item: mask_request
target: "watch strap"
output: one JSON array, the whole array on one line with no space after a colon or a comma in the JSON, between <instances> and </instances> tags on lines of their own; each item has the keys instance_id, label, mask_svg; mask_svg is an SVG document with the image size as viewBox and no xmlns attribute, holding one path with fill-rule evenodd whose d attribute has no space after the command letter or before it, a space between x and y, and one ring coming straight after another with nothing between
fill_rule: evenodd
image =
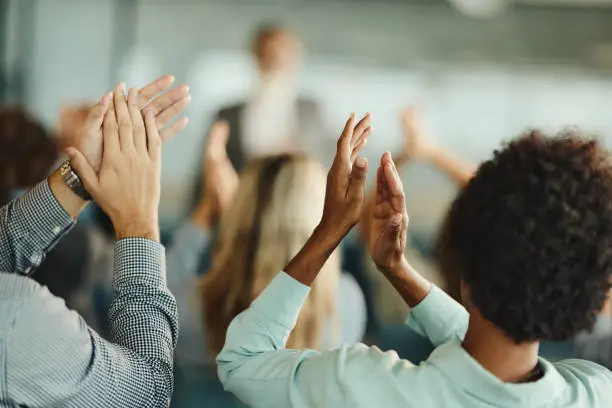
<instances>
[{"instance_id":1,"label":"watch strap","mask_svg":"<svg viewBox=\"0 0 612 408\"><path fill-rule=\"evenodd\" d=\"M66 160L60 167L60 174L66 186L70 188L77 196L85 200L92 200L90 195L85 188L80 178L71 165L70 161Z\"/></svg>"}]
</instances>

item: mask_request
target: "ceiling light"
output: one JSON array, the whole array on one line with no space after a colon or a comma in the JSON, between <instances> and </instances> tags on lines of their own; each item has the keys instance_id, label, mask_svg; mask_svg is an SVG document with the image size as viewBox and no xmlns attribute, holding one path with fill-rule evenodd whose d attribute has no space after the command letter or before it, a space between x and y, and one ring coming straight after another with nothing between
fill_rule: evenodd
<instances>
[{"instance_id":1,"label":"ceiling light","mask_svg":"<svg viewBox=\"0 0 612 408\"><path fill-rule=\"evenodd\" d=\"M464 15L475 18L489 18L497 16L501 14L508 9L511 0L448 0L452 5Z\"/></svg>"}]
</instances>

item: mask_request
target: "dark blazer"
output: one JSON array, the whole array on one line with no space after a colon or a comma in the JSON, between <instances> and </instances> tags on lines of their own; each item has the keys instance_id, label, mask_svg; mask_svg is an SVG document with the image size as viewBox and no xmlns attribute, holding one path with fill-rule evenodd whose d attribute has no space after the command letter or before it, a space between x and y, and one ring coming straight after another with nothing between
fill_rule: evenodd
<instances>
[{"instance_id":1,"label":"dark blazer","mask_svg":"<svg viewBox=\"0 0 612 408\"><path fill-rule=\"evenodd\" d=\"M228 155L235 168L240 172L246 163L246 159L242 143L243 137L243 133L241 117L246 106L246 101L235 105L226 107L220 110L217 114L215 120L224 120L228 122L230 126L230 134L227 147ZM300 133L299 136L306 139L304 144L310 148L310 141L321 140L324 132L322 122L319 106L315 101L307 99L300 98L297 102L298 128Z\"/></svg>"},{"instance_id":2,"label":"dark blazer","mask_svg":"<svg viewBox=\"0 0 612 408\"><path fill-rule=\"evenodd\" d=\"M325 131L321 113L318 103L313 100L305 98L298 98L297 105L298 127L300 139L305 148L305 152L313 155L327 166L333 157L335 144L333 139L329 138ZM242 116L247 103L242 102L237 104L225 107L218 111L214 118L213 123L219 120L223 120L227 121L230 127L230 133L227 145L227 151L230 160L238 172L242 170L246 164L247 160L243 146L243 142ZM202 180L198 180L195 189L193 197L195 205L200 196ZM201 160L198 168L202 168Z\"/></svg>"}]
</instances>

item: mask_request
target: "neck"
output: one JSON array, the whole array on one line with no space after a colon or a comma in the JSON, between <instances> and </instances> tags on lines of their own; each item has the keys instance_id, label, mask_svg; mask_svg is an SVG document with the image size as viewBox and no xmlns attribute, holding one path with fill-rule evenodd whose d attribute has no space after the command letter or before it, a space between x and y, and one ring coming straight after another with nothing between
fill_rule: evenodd
<instances>
[{"instance_id":1,"label":"neck","mask_svg":"<svg viewBox=\"0 0 612 408\"><path fill-rule=\"evenodd\" d=\"M530 342L517 344L494 325L483 317L478 310L470 312L469 327L462 345L465 350L483 367L503 382L513 383L522 382L528 380L538 363L539 342Z\"/></svg>"}]
</instances>

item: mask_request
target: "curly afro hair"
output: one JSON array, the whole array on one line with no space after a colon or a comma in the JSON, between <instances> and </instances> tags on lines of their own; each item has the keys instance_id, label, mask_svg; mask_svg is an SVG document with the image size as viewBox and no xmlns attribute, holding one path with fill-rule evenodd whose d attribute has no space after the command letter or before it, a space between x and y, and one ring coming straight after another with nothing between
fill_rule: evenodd
<instances>
[{"instance_id":1,"label":"curly afro hair","mask_svg":"<svg viewBox=\"0 0 612 408\"><path fill-rule=\"evenodd\" d=\"M469 289L471 302L485 318L500 328L517 343L540 340L565 341L583 330L591 329L611 287L612 269L612 166L607 153L597 141L569 131L551 139L538 131L532 131L495 152L493 158L483 163L473 178L455 200L448 214L440 243L442 267L456 272Z\"/></svg>"}]
</instances>

